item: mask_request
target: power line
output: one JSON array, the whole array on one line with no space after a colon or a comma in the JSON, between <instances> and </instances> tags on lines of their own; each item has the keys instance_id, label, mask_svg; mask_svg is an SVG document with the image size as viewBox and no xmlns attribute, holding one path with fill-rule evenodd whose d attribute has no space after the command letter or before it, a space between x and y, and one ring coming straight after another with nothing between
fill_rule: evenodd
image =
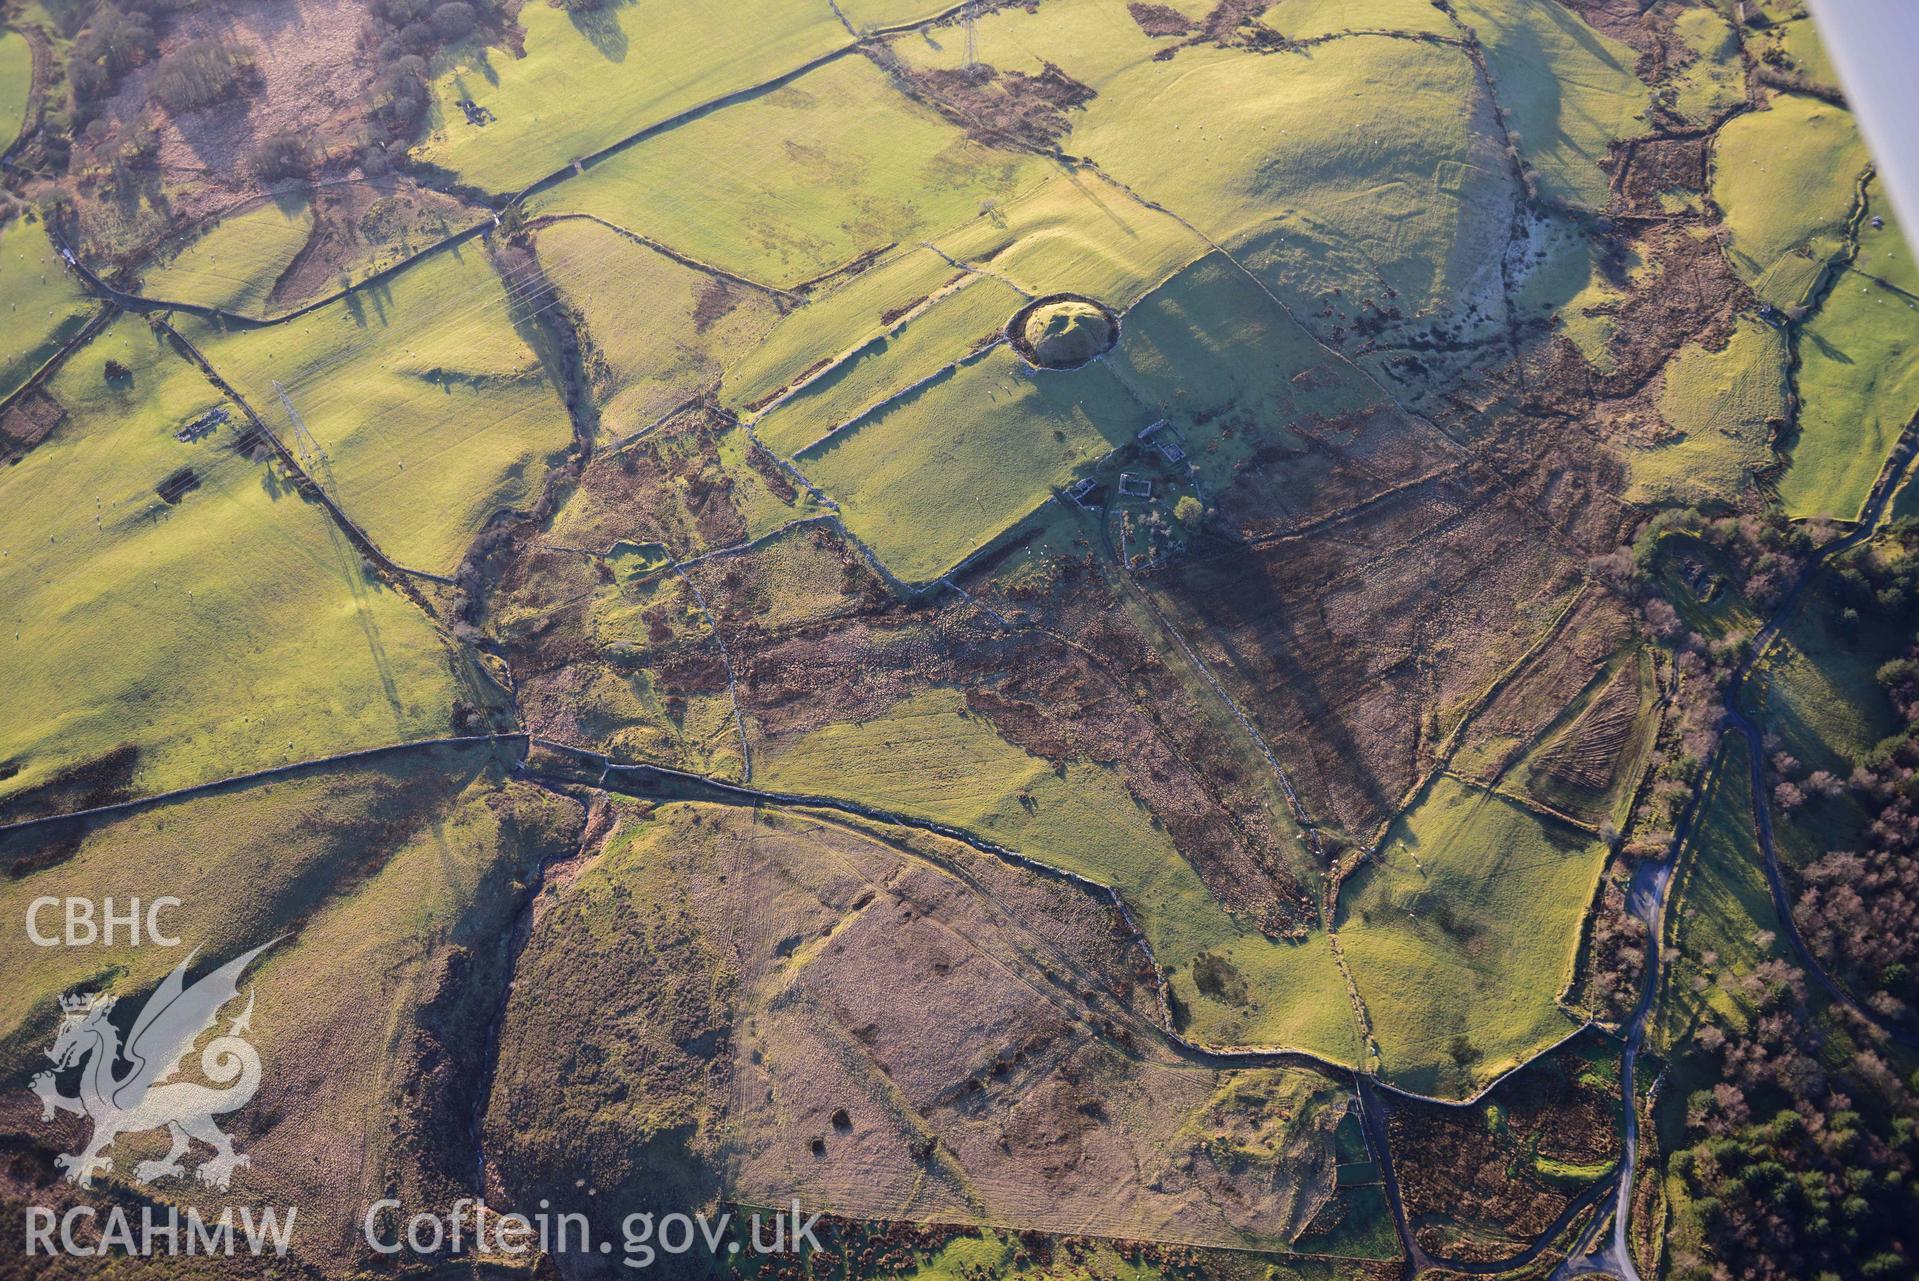
<instances>
[{"instance_id":1,"label":"power line","mask_svg":"<svg viewBox=\"0 0 1919 1281\"><path fill-rule=\"evenodd\" d=\"M318 462L325 458L324 452L310 432L282 383L275 379L272 386L292 424L293 430L292 446L303 470L318 483L316 472Z\"/></svg>"}]
</instances>

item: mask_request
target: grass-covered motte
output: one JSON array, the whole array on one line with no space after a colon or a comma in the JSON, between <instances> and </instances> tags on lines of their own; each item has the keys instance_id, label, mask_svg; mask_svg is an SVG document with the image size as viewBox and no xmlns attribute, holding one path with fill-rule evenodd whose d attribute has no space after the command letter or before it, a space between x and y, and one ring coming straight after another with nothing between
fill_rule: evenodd
<instances>
[{"instance_id":1,"label":"grass-covered motte","mask_svg":"<svg viewBox=\"0 0 1919 1281\"><path fill-rule=\"evenodd\" d=\"M1111 312L1093 300L1068 295L1038 300L1020 311L1009 326L1008 333L1015 346L1028 361L1042 368L1064 369L1075 368L1111 349L1119 339L1119 321Z\"/></svg>"},{"instance_id":2,"label":"grass-covered motte","mask_svg":"<svg viewBox=\"0 0 1919 1281\"><path fill-rule=\"evenodd\" d=\"M1790 515L1856 520L1893 444L1919 411L1919 368L1910 357L1919 336L1919 302L1854 270L1839 272L1819 311L1801 330L1798 390L1802 404L1788 449L1790 466L1779 482L1780 497Z\"/></svg>"}]
</instances>

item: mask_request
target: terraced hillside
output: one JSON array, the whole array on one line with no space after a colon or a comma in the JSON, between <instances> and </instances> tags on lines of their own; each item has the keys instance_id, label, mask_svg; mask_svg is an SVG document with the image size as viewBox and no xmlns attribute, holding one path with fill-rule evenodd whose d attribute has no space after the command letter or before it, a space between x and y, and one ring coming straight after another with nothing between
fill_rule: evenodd
<instances>
[{"instance_id":1,"label":"terraced hillside","mask_svg":"<svg viewBox=\"0 0 1919 1281\"><path fill-rule=\"evenodd\" d=\"M233 1275L624 1275L635 1218L799 1205L825 1215L817 1250L771 1263L717 1242L667 1262L677 1275L1178 1278L1909 1276L1916 958L1901 942L1913 858L1919 272L1812 22L1795 0L754 0L750 3L6 0L0 177L0 859L16 921L39 899L176 896L181 949L42 948L11 934L0 1068L24 1084L107 992L125 1017L197 946L196 967L256 949L258 1094L229 1121L244 1164L223 1190L165 1174L166 1139L147 1133L77 1187L52 1160L87 1134L20 1088L0 1100L8 1213L111 1196L214 1211L229 1197L301 1207L288 1263L233 1262ZM393 1260L366 1235L458 1198L575 1214L608 1247ZM93 1276L95 1263L0 1253L0 1275Z\"/></svg>"}]
</instances>

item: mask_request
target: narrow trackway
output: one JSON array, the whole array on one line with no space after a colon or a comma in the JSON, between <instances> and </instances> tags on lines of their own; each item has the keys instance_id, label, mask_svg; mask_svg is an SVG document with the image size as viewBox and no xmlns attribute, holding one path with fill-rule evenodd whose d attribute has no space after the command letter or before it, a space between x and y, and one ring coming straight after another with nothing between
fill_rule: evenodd
<instances>
[{"instance_id":1,"label":"narrow trackway","mask_svg":"<svg viewBox=\"0 0 1919 1281\"><path fill-rule=\"evenodd\" d=\"M0 836L65 823L124 816L150 808L229 788L244 786L290 776L307 770L380 759L387 756L442 747L525 741L528 736L523 730L488 734L444 736L357 749L218 778L207 782L78 810L37 816L0 823Z\"/></svg>"},{"instance_id":2,"label":"narrow trackway","mask_svg":"<svg viewBox=\"0 0 1919 1281\"><path fill-rule=\"evenodd\" d=\"M136 314L185 313L234 328L261 329L288 324L352 294L376 288L427 258L456 247L484 234L496 224L491 218L483 218L351 285L308 300L294 309L265 318L249 316L213 306L159 298L133 293L108 283L89 267L57 235L53 240L72 271L92 295Z\"/></svg>"},{"instance_id":3,"label":"narrow trackway","mask_svg":"<svg viewBox=\"0 0 1919 1281\"><path fill-rule=\"evenodd\" d=\"M1370 1149L1377 1155L1382 1179L1396 1233L1405 1254L1405 1276L1412 1279L1436 1266L1436 1261L1418 1244L1405 1210L1402 1192L1391 1156L1390 1138L1381 1105L1367 1077L1362 1074L1356 1081L1360 1118Z\"/></svg>"},{"instance_id":4,"label":"narrow trackway","mask_svg":"<svg viewBox=\"0 0 1919 1281\"><path fill-rule=\"evenodd\" d=\"M1605 1216L1597 1216L1568 1253L1567 1259L1552 1273L1553 1281L1588 1274L1609 1274L1627 1281L1641 1281L1631 1256L1627 1233L1638 1151L1637 1064L1647 1026L1659 994L1660 932L1674 867L1683 836L1676 836L1666 858L1656 863L1644 863L1635 869L1628 895L1628 910L1648 925L1646 975L1640 998L1628 1027L1621 1067L1623 1149L1613 1189L1612 1237L1602 1251L1591 1251ZM1688 830L1704 787L1696 789L1684 827Z\"/></svg>"},{"instance_id":5,"label":"narrow trackway","mask_svg":"<svg viewBox=\"0 0 1919 1281\"><path fill-rule=\"evenodd\" d=\"M1626 1138L1620 1173L1616 1179L1600 1180L1574 1200L1549 1231L1518 1257L1495 1264L1475 1265L1431 1258L1420 1249L1408 1229L1385 1134L1384 1120L1377 1104L1377 1092L1403 1093L1364 1074L1299 1051L1217 1051L1196 1045L1167 1028L1159 1030L1169 1043L1183 1054L1217 1066L1242 1066L1305 1062L1354 1081L1364 1105L1368 1132L1375 1135L1375 1144L1398 1227L1414 1271L1433 1266L1473 1274L1490 1274L1520 1268L1534 1261L1573 1220L1601 1198L1609 1186L1618 1190L1613 1239L1606 1253L1615 1257L1611 1263L1587 1262L1574 1257L1555 1276L1609 1269L1633 1281L1639 1281L1625 1246L1626 1225L1636 1153L1637 1123L1633 1077L1646 1020L1656 999L1659 962L1657 956L1658 928L1671 878L1671 855L1662 864L1648 865L1654 873L1643 887L1636 872L1630 910L1649 923L1650 933L1646 987L1629 1030L1622 1074ZM1131 926L1134 921L1126 904L1113 889L976 838L965 832L833 798L782 795L653 766L619 766L600 756L603 767L601 786L615 791L615 772L621 782L650 771L683 786L699 784L754 798L754 802L820 807L932 831L1018 863L1039 874L1067 878L1110 900ZM1768 876L1780 914L1809 968L1837 999L1870 1018L1849 999L1811 957L1791 923L1790 907L1779 870L1762 788L1763 762L1758 752L1758 729L1731 705L1753 661L1750 657L1737 673L1728 696L1727 726L1746 735L1753 746L1756 818L1766 858ZM67 819L121 812L221 787L267 778L333 762L432 745L507 739L531 741L524 733L441 739L340 754L219 780L205 785L72 814L60 815L0 826L0 832ZM1880 517L1893 484L1913 455L1913 431L1909 427L1858 530L1817 553L1802 572L1781 607L1755 637L1752 652L1756 657L1774 636L1799 599L1817 568L1831 555L1870 536ZM174 310L224 319L232 323L249 326L284 323L338 298L338 294L319 299L293 312L265 321L202 307L142 297L111 286L75 260L73 266L95 294L131 311L146 312ZM813 68L812 64L790 70L766 83L695 108L615 142L587 159L605 156L679 124L690 118L788 81ZM491 224L483 219L355 287L362 288L407 269L423 257L449 248L487 231ZM847 23L854 42L825 56L821 62L845 56L873 37L933 24L958 12L964 4L958 4L933 18L867 33L863 38ZM1290 782L1265 743L1231 698L1215 685L1216 690L1270 761L1288 797L1297 806ZM580 171L570 166L534 183L520 197L561 183ZM340 524L371 548L371 543L340 511L334 512ZM387 563L392 570L444 582L437 576ZM1148 208L1163 208L1116 184ZM1184 637L1168 623L1169 633L1184 646ZM1189 652L1210 683L1212 674ZM1581 1244L1589 1244L1597 1229L1596 1223ZM1317 836L1315 829L1308 822L1304 829ZM1094 166L1094 173L1107 177Z\"/></svg>"}]
</instances>

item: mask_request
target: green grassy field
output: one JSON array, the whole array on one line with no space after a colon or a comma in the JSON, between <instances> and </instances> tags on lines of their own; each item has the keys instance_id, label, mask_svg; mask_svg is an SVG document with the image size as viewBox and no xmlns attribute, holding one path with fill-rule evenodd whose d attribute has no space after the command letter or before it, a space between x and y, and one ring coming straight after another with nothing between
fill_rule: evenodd
<instances>
[{"instance_id":1,"label":"green grassy field","mask_svg":"<svg viewBox=\"0 0 1919 1281\"><path fill-rule=\"evenodd\" d=\"M1631 501L1732 505L1749 490L1755 473L1774 462L1769 424L1788 419L1787 343L1783 333L1755 317L1742 317L1727 345L1715 353L1695 344L1683 348L1668 366L1656 402L1662 419L1680 435L1655 445L1626 451L1633 481L1627 495Z\"/></svg>"},{"instance_id":2,"label":"green grassy field","mask_svg":"<svg viewBox=\"0 0 1919 1281\"><path fill-rule=\"evenodd\" d=\"M1711 1010L1739 1025L1749 1020L1753 1008L1736 983L1765 960L1791 958L1770 893L1753 824L1750 760L1743 736L1729 735L1717 759L1693 830L1681 851L1671 887L1662 938L1666 954L1655 1011L1648 1030L1654 1046L1680 1046Z\"/></svg>"},{"instance_id":3,"label":"green grassy field","mask_svg":"<svg viewBox=\"0 0 1919 1281\"><path fill-rule=\"evenodd\" d=\"M766 82L852 41L825 3L792 3L787 0L746 0L729 8L725 23L716 23L702 5L617 3L577 15L547 4L528 6L516 18L524 33L524 57L481 47L445 57L436 65L429 136L411 153L416 160L453 171L463 181L496 192L517 191L581 158L680 113ZM469 124L456 103L469 97L496 117L483 127Z\"/></svg>"},{"instance_id":4,"label":"green grassy field","mask_svg":"<svg viewBox=\"0 0 1919 1281\"><path fill-rule=\"evenodd\" d=\"M1314 415L1331 418L1378 403L1384 396L1359 371L1323 346L1221 254L1212 254L1167 280L1127 314L1115 359L1124 379L1155 407L1178 421L1197 428L1236 404L1263 418L1284 421Z\"/></svg>"},{"instance_id":5,"label":"green grassy field","mask_svg":"<svg viewBox=\"0 0 1919 1281\"><path fill-rule=\"evenodd\" d=\"M16 219L0 230L0 297L5 303L4 328L0 328L0 397L8 396L31 377L80 329L95 309L80 292L41 225Z\"/></svg>"},{"instance_id":6,"label":"green grassy field","mask_svg":"<svg viewBox=\"0 0 1919 1281\"><path fill-rule=\"evenodd\" d=\"M985 342L998 339L1011 317L1026 301L1019 293L992 277L968 276L949 293L811 382L764 417L756 429L770 448L790 456L905 390L952 365Z\"/></svg>"},{"instance_id":7,"label":"green grassy field","mask_svg":"<svg viewBox=\"0 0 1919 1281\"><path fill-rule=\"evenodd\" d=\"M566 219L541 227L535 240L542 267L580 318L599 363L595 367L602 437L619 439L650 424L672 408L719 385L725 365L754 351L779 316L767 295L728 284L679 263L600 224L584 219Z\"/></svg>"},{"instance_id":8,"label":"green grassy field","mask_svg":"<svg viewBox=\"0 0 1919 1281\"><path fill-rule=\"evenodd\" d=\"M1327 350L1221 255L1211 255L1176 275L1134 307L1126 317L1113 363L1116 372L1155 417L1164 417L1186 437L1186 448L1209 485L1229 485L1240 463L1255 450L1288 437L1288 425L1313 415L1332 418L1381 402L1379 389Z\"/></svg>"},{"instance_id":9,"label":"green grassy field","mask_svg":"<svg viewBox=\"0 0 1919 1281\"><path fill-rule=\"evenodd\" d=\"M1804 606L1793 613L1757 668L1747 690L1748 705L1758 718L1807 769L1825 769L1845 778L1877 743L1900 730L1900 722L1875 674L1881 664L1904 655L1912 639L1902 628L1865 620L1850 626L1839 621L1837 603L1817 592L1809 593Z\"/></svg>"},{"instance_id":10,"label":"green grassy field","mask_svg":"<svg viewBox=\"0 0 1919 1281\"><path fill-rule=\"evenodd\" d=\"M299 1207L310 1258L350 1237L362 1204L392 1178L420 1191L433 1177L406 1149L438 1100L431 1089L402 1105L426 1027L445 1038L429 1050L461 1073L474 1070L497 1001L519 888L534 864L564 852L569 803L503 777L504 763L486 750L425 752L375 767L321 769L280 781L162 806L94 828L60 866L6 880L0 901L19 920L34 897L46 894L180 899L164 921L182 947L34 948L20 930L0 941L0 956L18 978L0 1003L0 1038L11 1070L46 1045L62 992L102 980L123 996L140 994L195 947L204 958L226 958L280 936L248 973L232 1017L253 993L253 1039L267 1068L256 1106L276 1119L260 1133L238 1132L254 1161L235 1184ZM121 1171L166 1146L161 1135L128 1135L115 1149ZM449 966L459 966L463 981L451 995L444 986Z\"/></svg>"},{"instance_id":11,"label":"green grassy field","mask_svg":"<svg viewBox=\"0 0 1919 1281\"><path fill-rule=\"evenodd\" d=\"M1919 336L1919 303L1850 270L1836 281L1819 312L1802 330L1798 387L1802 405L1786 471L1779 481L1779 496L1790 516L1828 514L1845 520L1857 517L1898 435L1919 411L1919 366L1910 357Z\"/></svg>"},{"instance_id":12,"label":"green grassy field","mask_svg":"<svg viewBox=\"0 0 1919 1281\"><path fill-rule=\"evenodd\" d=\"M761 745L758 779L766 787L812 794L843 795L963 828L1034 858L1115 887L1135 911L1161 966L1173 976L1173 989L1192 1017L1187 1033L1206 1044L1289 1045L1350 1063L1357 1061L1357 1033L1339 970L1322 936L1298 944L1274 943L1223 912L1194 871L1108 769L1089 763L1070 763L1062 771L1002 740L987 723L967 713L957 692L936 690L912 697L871 721L827 726L791 742ZM1236 1006L1202 993L1193 979L1193 961L1207 951L1228 961L1245 978L1250 1003Z\"/></svg>"},{"instance_id":13,"label":"green grassy field","mask_svg":"<svg viewBox=\"0 0 1919 1281\"><path fill-rule=\"evenodd\" d=\"M891 330L934 295L959 283L964 274L931 249L916 248L895 253L863 272L805 296L803 302L780 319L763 340L726 371L721 401L736 411L749 412L837 360L850 356Z\"/></svg>"},{"instance_id":14,"label":"green grassy field","mask_svg":"<svg viewBox=\"0 0 1919 1281\"><path fill-rule=\"evenodd\" d=\"M1459 20L1477 32L1507 118L1545 198L1589 208L1603 207L1608 197L1608 179L1602 167L1610 142L1643 132L1651 95L1633 71L1637 56L1631 48L1590 28L1570 9L1520 0L1455 0Z\"/></svg>"},{"instance_id":15,"label":"green grassy field","mask_svg":"<svg viewBox=\"0 0 1919 1281\"><path fill-rule=\"evenodd\" d=\"M1383 301L1389 288L1409 315L1497 297L1498 259L1510 221L1509 182L1472 64L1457 50L1421 42L1371 37L1336 40L1299 52L1258 55L1201 44L1156 61L1167 42L1146 37L1120 0L1065 0L1033 9L1006 8L980 18L977 37L979 59L1001 70L1038 75L1051 63L1098 94L1070 116L1065 150L1090 157L1109 175L1241 255L1294 305L1334 288ZM901 40L896 50L913 65L955 69L963 57L962 43ZM1275 9L1266 21L1285 31L1285 9ZM1397 105L1391 113L1372 108L1388 96Z\"/></svg>"},{"instance_id":16,"label":"green grassy field","mask_svg":"<svg viewBox=\"0 0 1919 1281\"><path fill-rule=\"evenodd\" d=\"M251 316L265 315L272 287L304 246L313 227L312 207L302 195L267 199L221 219L165 263L146 272L140 290L149 297L216 308Z\"/></svg>"},{"instance_id":17,"label":"green grassy field","mask_svg":"<svg viewBox=\"0 0 1919 1281\"><path fill-rule=\"evenodd\" d=\"M32 51L25 37L14 31L0 30L0 153L4 153L13 146L25 125L32 83Z\"/></svg>"},{"instance_id":18,"label":"green grassy field","mask_svg":"<svg viewBox=\"0 0 1919 1281\"><path fill-rule=\"evenodd\" d=\"M1919 297L1919 262L1886 193L1884 178L1876 178L1865 192L1865 220L1860 225L1860 253L1852 261L1852 268L1912 297Z\"/></svg>"},{"instance_id":19,"label":"green grassy field","mask_svg":"<svg viewBox=\"0 0 1919 1281\"><path fill-rule=\"evenodd\" d=\"M176 427L223 400L194 367L160 344L140 319L126 316L58 372L48 388L67 410L67 421L17 465L0 470L0 504L9 514L0 581L7 607L0 638L15 689L0 709L0 757L21 767L0 788L8 796L127 744L139 750L130 786L146 793L350 749L447 733L455 689L446 648L426 618L405 599L375 582L320 507L291 491L271 469L233 451L237 418L194 445L175 440ZM172 506L156 495L156 485L185 466L199 483ZM106 359L122 362L132 377L119 385L102 378Z\"/></svg>"},{"instance_id":20,"label":"green grassy field","mask_svg":"<svg viewBox=\"0 0 1919 1281\"><path fill-rule=\"evenodd\" d=\"M1030 192L997 208L989 219L975 222L938 242L948 255L1000 275L1032 294L1075 293L1096 298L1117 311L1124 311L1151 289L1207 251L1205 241L1170 215L1151 209L1125 193L1080 171L1057 175Z\"/></svg>"},{"instance_id":21,"label":"green grassy field","mask_svg":"<svg viewBox=\"0 0 1919 1281\"><path fill-rule=\"evenodd\" d=\"M1409 1088L1456 1097L1483 1085L1530 1054L1572 1031L1574 1025L1554 999L1570 976L1578 924L1587 908L1606 853L1600 842L1443 776L1389 832L1374 860L1352 876L1343 887L1336 929L1343 952L1372 1019L1386 1077Z\"/></svg>"},{"instance_id":22,"label":"green grassy field","mask_svg":"<svg viewBox=\"0 0 1919 1281\"><path fill-rule=\"evenodd\" d=\"M272 384L280 381L327 458L317 468L324 487L388 555L411 568L450 574L490 515L502 507L531 505L547 466L572 440L568 416L544 364L521 333L506 291L479 244L472 242L418 264L380 287L366 289L286 324L221 333L205 321L182 320L182 330L284 440L293 433Z\"/></svg>"},{"instance_id":23,"label":"green grassy field","mask_svg":"<svg viewBox=\"0 0 1919 1281\"><path fill-rule=\"evenodd\" d=\"M1186 1035L1204 1045L1286 1046L1307 1049L1335 1062L1358 1065L1364 1057L1350 995L1326 936L1317 932L1297 943L1277 942L1242 928L1209 948L1210 954L1228 964L1245 982L1252 1003L1236 1007L1210 996L1198 986L1194 964L1187 963L1171 973L1170 986L1189 1018Z\"/></svg>"},{"instance_id":24,"label":"green grassy field","mask_svg":"<svg viewBox=\"0 0 1919 1281\"><path fill-rule=\"evenodd\" d=\"M1786 56L1792 70L1818 85L1836 89L1841 87L1841 80L1820 38L1814 20L1803 14L1790 20L1776 23L1762 32L1756 51L1761 53L1770 48L1776 48Z\"/></svg>"},{"instance_id":25,"label":"green grassy field","mask_svg":"<svg viewBox=\"0 0 1919 1281\"><path fill-rule=\"evenodd\" d=\"M1694 60L1672 75L1673 105L1680 114L1704 123L1745 100L1745 72L1738 35L1725 15L1709 7L1683 10L1674 20L1677 31Z\"/></svg>"},{"instance_id":26,"label":"green grassy field","mask_svg":"<svg viewBox=\"0 0 1919 1281\"><path fill-rule=\"evenodd\" d=\"M485 767L488 751L443 749L377 766L319 768L287 779L159 805L87 830L71 857L57 866L8 877L0 887L0 903L19 921L33 899L45 894L181 899L163 920L170 930L211 955L234 954L273 937L314 912L331 894L389 852L380 847L383 829L406 826L407 816L439 805ZM0 957L23 981L9 986L0 1001L0 1027L10 1039L31 1023L49 1021L56 996L103 972L134 988L153 984L181 958L156 947L129 946L123 935L113 946L49 949L35 947L22 929L0 938ZM32 858L46 836L24 832L0 838L0 858ZM306 821L323 810L338 816L335 824ZM278 834L271 846L258 839L263 830Z\"/></svg>"},{"instance_id":27,"label":"green grassy field","mask_svg":"<svg viewBox=\"0 0 1919 1281\"><path fill-rule=\"evenodd\" d=\"M1723 211L1730 239L1726 252L1734 267L1765 301L1781 307L1800 306L1808 297L1825 267L1843 248L1846 224L1857 197L1857 184L1870 162L1851 117L1846 111L1811 98L1777 95L1767 109L1734 118L1719 132L1713 154L1711 194Z\"/></svg>"},{"instance_id":28,"label":"green grassy field","mask_svg":"<svg viewBox=\"0 0 1919 1281\"><path fill-rule=\"evenodd\" d=\"M846 524L900 577L912 582L935 579L1046 499L1050 488L1070 480L1079 469L1129 440L1151 420L1104 364L1096 362L1071 371L1034 371L1003 345L982 358L897 399L796 461L813 482L841 503Z\"/></svg>"},{"instance_id":29,"label":"green grassy field","mask_svg":"<svg viewBox=\"0 0 1919 1281\"><path fill-rule=\"evenodd\" d=\"M956 0L845 0L837 5L849 25L861 33L931 19L954 8Z\"/></svg>"},{"instance_id":30,"label":"green grassy field","mask_svg":"<svg viewBox=\"0 0 1919 1281\"><path fill-rule=\"evenodd\" d=\"M1866 220L1860 225L1858 252L1852 264L1855 270L1873 277L1908 295L1919 298L1919 265L1885 190L1883 179L1875 179L1868 190Z\"/></svg>"},{"instance_id":31,"label":"green grassy field","mask_svg":"<svg viewBox=\"0 0 1919 1281\"><path fill-rule=\"evenodd\" d=\"M837 268L873 249L915 240L962 224L1041 179L1046 162L1012 151L988 151L930 109L907 97L866 57L841 58L779 88L709 114L628 148L532 200L532 211L588 213L660 241L683 253L762 283L789 287Z\"/></svg>"},{"instance_id":32,"label":"green grassy field","mask_svg":"<svg viewBox=\"0 0 1919 1281\"><path fill-rule=\"evenodd\" d=\"M1457 28L1428 0L1284 0L1261 14L1261 23L1297 41L1353 30L1373 31L1383 30L1453 36Z\"/></svg>"},{"instance_id":33,"label":"green grassy field","mask_svg":"<svg viewBox=\"0 0 1919 1281\"><path fill-rule=\"evenodd\" d=\"M1071 140L1145 197L1164 203L1228 249L1245 248L1245 260L1296 304L1335 288L1380 299L1390 289L1413 314L1474 291L1507 224L1506 179L1476 108L1477 84L1469 61L1450 49L1405 41L1354 39L1316 47L1306 54L1252 58L1232 50L1196 49L1166 63L1149 62L1128 70L1086 108L1086 120ZM1390 114L1369 107L1387 92L1400 105Z\"/></svg>"}]
</instances>

